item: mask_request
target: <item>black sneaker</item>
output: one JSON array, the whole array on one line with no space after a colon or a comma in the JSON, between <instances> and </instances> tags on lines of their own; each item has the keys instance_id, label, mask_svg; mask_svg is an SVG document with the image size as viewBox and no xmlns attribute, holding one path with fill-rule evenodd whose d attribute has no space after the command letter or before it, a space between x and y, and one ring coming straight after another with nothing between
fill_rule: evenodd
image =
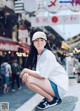
<instances>
[{"instance_id":1,"label":"black sneaker","mask_svg":"<svg viewBox=\"0 0 80 111\"><path fill-rule=\"evenodd\" d=\"M50 102L45 99L43 99L45 100L41 102L37 107L39 109L45 109L50 107L53 106L57 105L57 100L55 98L51 101Z\"/></svg>"},{"instance_id":2,"label":"black sneaker","mask_svg":"<svg viewBox=\"0 0 80 111\"><path fill-rule=\"evenodd\" d=\"M57 99L57 104L59 104L63 101L60 99L61 98Z\"/></svg>"},{"instance_id":3,"label":"black sneaker","mask_svg":"<svg viewBox=\"0 0 80 111\"><path fill-rule=\"evenodd\" d=\"M41 106L41 104L43 104L46 100L46 98L43 98L41 102L39 103L37 107Z\"/></svg>"},{"instance_id":4,"label":"black sneaker","mask_svg":"<svg viewBox=\"0 0 80 111\"><path fill-rule=\"evenodd\" d=\"M55 101L56 99L57 104L60 104L62 102L61 98L54 97Z\"/></svg>"}]
</instances>

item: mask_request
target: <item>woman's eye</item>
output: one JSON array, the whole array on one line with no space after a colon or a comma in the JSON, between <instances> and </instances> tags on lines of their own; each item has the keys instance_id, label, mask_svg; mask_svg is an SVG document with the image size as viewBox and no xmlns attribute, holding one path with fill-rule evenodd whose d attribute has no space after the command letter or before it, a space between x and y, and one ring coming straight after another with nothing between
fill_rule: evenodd
<instances>
[{"instance_id":1,"label":"woman's eye","mask_svg":"<svg viewBox=\"0 0 80 111\"><path fill-rule=\"evenodd\" d=\"M36 38L35 42L38 41Z\"/></svg>"},{"instance_id":2,"label":"woman's eye","mask_svg":"<svg viewBox=\"0 0 80 111\"><path fill-rule=\"evenodd\" d=\"M43 39L40 40L43 41Z\"/></svg>"}]
</instances>

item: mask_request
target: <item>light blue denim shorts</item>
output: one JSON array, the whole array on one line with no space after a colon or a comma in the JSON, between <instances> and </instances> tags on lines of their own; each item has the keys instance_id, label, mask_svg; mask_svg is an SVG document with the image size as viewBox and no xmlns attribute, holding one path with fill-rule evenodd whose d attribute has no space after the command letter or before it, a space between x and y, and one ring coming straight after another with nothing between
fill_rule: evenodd
<instances>
[{"instance_id":1,"label":"light blue denim shorts","mask_svg":"<svg viewBox=\"0 0 80 111\"><path fill-rule=\"evenodd\" d=\"M10 78L9 77L5 77L5 84L9 85L9 80Z\"/></svg>"},{"instance_id":2,"label":"light blue denim shorts","mask_svg":"<svg viewBox=\"0 0 80 111\"><path fill-rule=\"evenodd\" d=\"M60 98L58 91L57 85L53 82L50 80L49 80L53 90L57 98Z\"/></svg>"}]
</instances>

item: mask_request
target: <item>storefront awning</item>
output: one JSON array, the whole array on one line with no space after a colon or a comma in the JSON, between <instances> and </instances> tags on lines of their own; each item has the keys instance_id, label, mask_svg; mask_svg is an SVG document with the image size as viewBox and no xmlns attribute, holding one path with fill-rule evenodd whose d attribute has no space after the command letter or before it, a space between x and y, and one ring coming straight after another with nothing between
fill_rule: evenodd
<instances>
[{"instance_id":1,"label":"storefront awning","mask_svg":"<svg viewBox=\"0 0 80 111\"><path fill-rule=\"evenodd\" d=\"M64 42L62 42L61 47L62 49L69 50L71 48Z\"/></svg>"},{"instance_id":2,"label":"storefront awning","mask_svg":"<svg viewBox=\"0 0 80 111\"><path fill-rule=\"evenodd\" d=\"M7 39L2 37L0 37L0 50L3 51L17 51L18 53L19 50L25 53L29 53L29 50L30 46L26 44L22 43L21 44L13 41L11 39Z\"/></svg>"},{"instance_id":3,"label":"storefront awning","mask_svg":"<svg viewBox=\"0 0 80 111\"><path fill-rule=\"evenodd\" d=\"M12 41L12 40L7 39L3 38L0 37L0 50L5 51L18 51L19 44L18 46L17 43Z\"/></svg>"},{"instance_id":4,"label":"storefront awning","mask_svg":"<svg viewBox=\"0 0 80 111\"><path fill-rule=\"evenodd\" d=\"M19 44L19 47L18 52L20 48L21 49L22 49L24 53L29 53L30 46L26 44Z\"/></svg>"}]
</instances>

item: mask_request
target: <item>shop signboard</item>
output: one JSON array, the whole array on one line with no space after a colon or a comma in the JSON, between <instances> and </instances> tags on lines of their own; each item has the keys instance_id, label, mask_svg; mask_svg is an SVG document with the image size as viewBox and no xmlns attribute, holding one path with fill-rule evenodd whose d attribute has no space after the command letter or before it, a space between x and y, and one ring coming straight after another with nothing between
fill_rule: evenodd
<instances>
[{"instance_id":1,"label":"shop signboard","mask_svg":"<svg viewBox=\"0 0 80 111\"><path fill-rule=\"evenodd\" d=\"M14 2L14 5L15 13L20 13L25 12L25 11L30 13L34 12L38 12L40 9L40 5L44 5L41 7L43 9L44 7L45 11L47 11L51 13L56 13L64 9L70 9L71 11L78 12L80 11L80 0L43 0L43 4L41 1L42 0L38 1L40 0L32 0L34 1L30 0L18 0ZM7 0L10 2L9 5L11 2L11 0ZM10 5L9 7L11 7Z\"/></svg>"},{"instance_id":2,"label":"shop signboard","mask_svg":"<svg viewBox=\"0 0 80 111\"><path fill-rule=\"evenodd\" d=\"M9 51L18 51L18 49L17 45L6 43L0 43L0 50Z\"/></svg>"},{"instance_id":3,"label":"shop signboard","mask_svg":"<svg viewBox=\"0 0 80 111\"><path fill-rule=\"evenodd\" d=\"M23 30L19 29L18 33L18 37L19 39L22 38L27 38L28 36L28 30Z\"/></svg>"},{"instance_id":4,"label":"shop signboard","mask_svg":"<svg viewBox=\"0 0 80 111\"><path fill-rule=\"evenodd\" d=\"M59 11L63 8L61 7L64 7L65 4L65 7L73 11L78 12L80 11L80 0L45 0L44 5L45 3L45 7L49 12L54 13Z\"/></svg>"},{"instance_id":5,"label":"shop signboard","mask_svg":"<svg viewBox=\"0 0 80 111\"><path fill-rule=\"evenodd\" d=\"M59 0L45 0L44 5L47 11L48 11L52 13L58 12L60 9L62 5Z\"/></svg>"},{"instance_id":6,"label":"shop signboard","mask_svg":"<svg viewBox=\"0 0 80 111\"><path fill-rule=\"evenodd\" d=\"M14 9L15 13L20 13L24 12L24 0L18 0L14 2Z\"/></svg>"}]
</instances>

